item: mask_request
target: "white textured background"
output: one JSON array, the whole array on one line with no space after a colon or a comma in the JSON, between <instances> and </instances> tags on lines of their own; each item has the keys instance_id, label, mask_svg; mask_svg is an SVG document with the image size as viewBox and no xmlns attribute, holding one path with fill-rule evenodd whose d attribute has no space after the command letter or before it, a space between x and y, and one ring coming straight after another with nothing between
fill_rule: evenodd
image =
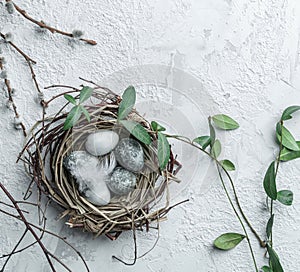
<instances>
[{"instance_id":1,"label":"white textured background","mask_svg":"<svg viewBox=\"0 0 300 272\"><path fill-rule=\"evenodd\" d=\"M9 16L0 4L0 26L3 32L10 31L15 34L15 42L39 63L35 67L38 79L42 86L58 83L78 85L80 76L97 81L120 92L128 83L139 85L139 101L158 101L156 111L151 111L151 117L168 122L168 116L162 117L160 105L170 98L170 88L173 96L167 104L184 116L183 120L170 124L170 128L183 130L191 124L192 130L185 131L190 137L207 133L206 116L220 112L229 114L240 123L241 129L226 134L219 132L224 148L223 156L234 161L238 169L234 176L243 207L256 228L262 234L267 219L262 182L265 171L271 160L275 157L276 147L273 137L274 125L285 107L292 104L300 104L299 50L300 4L298 0L162 0L129 1L113 0L21 1L15 1L34 17L65 30L80 29L85 30L85 37L97 40L98 45L94 47L83 44L71 45L65 37L48 34L37 34L34 26L17 15ZM132 239L130 233L123 234L115 243L103 238L93 240L90 235L68 230L64 223L53 220L58 213L53 207L50 211L48 225L49 229L68 236L85 257L93 271L175 271L254 271L245 241L235 250L225 253L215 251L212 246L213 239L225 231L242 231L230 208L214 172L208 169L209 161L204 160L194 165L198 158L193 155L191 161L183 156L182 161L187 170L195 165L200 168L182 184L173 202L189 198L190 202L173 210L169 215L169 220L161 224L160 239L156 248L133 267L126 267L110 258L113 254L126 259L132 256ZM276 207L275 245L286 271L298 271L300 238L300 188L299 183L300 163L286 163L281 170L278 188L292 189L295 194L294 207ZM5 106L6 96L1 92L0 118L1 128L1 140L0 165L1 181L20 199L28 183L21 165L15 166L15 160L24 140L21 133L14 130L12 123L13 115ZM41 110L35 100L36 93L27 67L23 60L10 48L4 47L4 55L8 61L7 67L12 84L18 91L16 102L28 128L40 117ZM34 248L13 259L6 271L50 271L39 249ZM20 224L0 214L0 255L9 252L24 227ZM84 271L81 264L68 249L51 237L44 242L76 272ZM137 235L141 255L155 242L156 232ZM160 76L157 85L147 69L144 81L134 74L142 71L149 63ZM252 239L259 265L263 265L267 260L263 258L264 252ZM289 128L300 136L300 130L296 128L297 121L291 121ZM191 110L189 97L201 113ZM49 99L55 91L46 91L45 95ZM174 89L179 89L180 95L176 96ZM194 90L188 90L190 85L194 86ZM178 76L175 69L180 69Z\"/></svg>"}]
</instances>

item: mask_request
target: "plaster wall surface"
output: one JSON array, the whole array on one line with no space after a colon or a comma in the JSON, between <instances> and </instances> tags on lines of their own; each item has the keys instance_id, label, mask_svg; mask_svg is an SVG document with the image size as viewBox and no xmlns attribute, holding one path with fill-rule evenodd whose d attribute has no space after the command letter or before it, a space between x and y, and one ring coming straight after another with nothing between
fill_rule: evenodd
<instances>
[{"instance_id":1,"label":"plaster wall surface","mask_svg":"<svg viewBox=\"0 0 300 272\"><path fill-rule=\"evenodd\" d=\"M233 175L242 206L258 232L263 235L268 217L262 183L264 174L269 164L276 156L277 149L274 137L274 127L282 112L287 106L300 103L300 30L300 3L296 0L162 0L127 1L115 0L15 1L33 17L64 30L83 29L85 37L97 40L97 46L71 42L65 37L55 34L38 32L35 26L18 15L8 15L2 3L0 7L0 28L3 33L13 32L14 42L37 61L35 68L38 80L42 87L58 83L76 86L82 83L77 77L91 79L120 93L130 84L135 85L138 93L137 108L149 118L159 120L172 131L193 137L208 134L207 116L219 113L226 113L238 121L241 128L230 132L217 131L223 145L222 157L230 159L235 163L237 170ZM48 228L64 236L81 251L92 271L133 272L197 271L210 272L224 271L249 272L254 270L249 251L245 241L234 250L227 252L216 251L212 246L212 241L223 232L242 232L241 228L231 209L219 182L212 164L207 158L179 144L174 144L184 168L181 174L182 184L172 187L172 204L187 198L191 201L174 209L160 226L159 240L156 247L131 268L111 259L113 254L129 261L133 256L132 233L125 233L116 241L112 242L103 237L93 239L90 235L68 229L63 220L55 221L58 211L50 206L48 217ZM275 206L276 220L274 231L274 244L286 271L299 271L300 223L300 161L283 164L279 174L279 189L291 189L294 193L294 203L292 207ZM24 140L22 133L13 128L13 113L5 107L7 98L2 90L0 96L0 166L1 180L16 198L22 198L29 181L25 175L22 165L15 162ZM28 128L41 117L41 109L37 102L37 95L25 62L15 51L5 45L1 45L11 83L17 89L16 104ZM42 252L36 247L13 258L6 271L20 272L50 271ZM0 213L0 256L11 250L23 230L23 224ZM82 263L70 250L57 240L47 237L44 243L71 267L74 272L84 271ZM137 238L140 255L149 250L156 241L157 231L148 233L139 233ZM266 264L263 251L251 235L256 258L260 266ZM295 114L295 118L286 125L300 138L299 114ZM44 91L48 99L61 90ZM47 110L54 113L61 101ZM5 196L0 192L1 202ZM65 271L59 266L57 271Z\"/></svg>"}]
</instances>

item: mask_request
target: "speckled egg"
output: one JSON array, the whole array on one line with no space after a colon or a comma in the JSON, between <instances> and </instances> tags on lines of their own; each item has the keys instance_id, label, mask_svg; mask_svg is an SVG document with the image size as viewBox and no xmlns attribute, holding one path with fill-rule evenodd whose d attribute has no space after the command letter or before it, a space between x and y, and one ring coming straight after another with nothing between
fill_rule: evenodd
<instances>
[{"instance_id":1,"label":"speckled egg","mask_svg":"<svg viewBox=\"0 0 300 272\"><path fill-rule=\"evenodd\" d=\"M116 167L110 179L107 183L108 186L110 190L114 193L118 195L124 195L128 193L134 189L136 185L137 181L136 176L135 174L121 167Z\"/></svg>"},{"instance_id":2,"label":"speckled egg","mask_svg":"<svg viewBox=\"0 0 300 272\"><path fill-rule=\"evenodd\" d=\"M85 147L87 151L91 154L95 156L101 156L107 154L113 150L117 145L119 141L119 137L118 134L110 130L100 130L98 131L93 133L88 136L86 140Z\"/></svg>"},{"instance_id":3,"label":"speckled egg","mask_svg":"<svg viewBox=\"0 0 300 272\"><path fill-rule=\"evenodd\" d=\"M119 141L119 143L115 149L115 156L117 161L120 165L128 170L133 172L137 172L141 171L144 165L144 153L141 144L137 141L133 139L129 138L125 138Z\"/></svg>"}]
</instances>

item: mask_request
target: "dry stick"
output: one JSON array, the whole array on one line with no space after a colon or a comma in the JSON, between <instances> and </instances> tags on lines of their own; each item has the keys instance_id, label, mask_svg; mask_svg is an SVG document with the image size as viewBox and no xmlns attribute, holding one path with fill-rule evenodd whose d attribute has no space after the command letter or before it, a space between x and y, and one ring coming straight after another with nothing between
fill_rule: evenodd
<instances>
[{"instance_id":1,"label":"dry stick","mask_svg":"<svg viewBox=\"0 0 300 272\"><path fill-rule=\"evenodd\" d=\"M0 272L4 272L5 268L13 254L17 251L16 250L25 237L28 231L28 229L26 229L19 240L14 247L11 253L7 255L9 256L6 257L8 257L5 261Z\"/></svg>"},{"instance_id":2,"label":"dry stick","mask_svg":"<svg viewBox=\"0 0 300 272\"><path fill-rule=\"evenodd\" d=\"M31 58L18 47L12 42L10 41L6 41L6 36L2 33L0 31L0 37L3 39L11 46L20 54L27 60L33 63L34 64L36 64L36 61L35 61Z\"/></svg>"},{"instance_id":3,"label":"dry stick","mask_svg":"<svg viewBox=\"0 0 300 272\"><path fill-rule=\"evenodd\" d=\"M137 244L136 233L136 229L134 221L134 216L132 213L132 229L133 233L134 247L134 259L132 263L128 263L119 258L115 256L112 256L112 258L117 260L125 265L130 266L136 265L135 264L138 256L136 255L138 254L137 251Z\"/></svg>"},{"instance_id":4,"label":"dry stick","mask_svg":"<svg viewBox=\"0 0 300 272\"><path fill-rule=\"evenodd\" d=\"M6 78L4 80L5 86L6 84L7 91L9 98L9 100L12 104L13 110L16 118L19 118L20 116L18 112L16 104L14 102L12 95L12 89L10 85L10 81ZM20 124L20 125L22 129L23 133L25 137L27 136L26 129L26 128L22 121ZM0 59L0 70L2 70L3 71L4 69L2 61Z\"/></svg>"},{"instance_id":5,"label":"dry stick","mask_svg":"<svg viewBox=\"0 0 300 272\"><path fill-rule=\"evenodd\" d=\"M86 268L87 272L91 272L90 271L87 264L82 255L77 249L68 242L67 242L65 237L62 237L46 229L44 229L32 223L28 222L29 225L36 229L40 231L43 231L48 234L62 241L67 245L77 254L84 264L85 268ZM0 213L6 214L7 215L11 217L19 220L23 222L24 222L24 220L18 216L1 209L0 208ZM36 242L38 242L37 240Z\"/></svg>"},{"instance_id":6,"label":"dry stick","mask_svg":"<svg viewBox=\"0 0 300 272\"><path fill-rule=\"evenodd\" d=\"M74 38L74 35L71 33L59 30L59 29L46 25L43 21L39 21L33 18L27 14L25 10L21 9L19 6L14 3L13 3L16 10L25 18L35 24L42 28L49 30L52 33L56 33L69 37ZM78 40L86 42L88 44L92 45L96 45L97 43L96 41L88 39L81 38ZM6 2L10 1L11 0L6 0Z\"/></svg>"},{"instance_id":7,"label":"dry stick","mask_svg":"<svg viewBox=\"0 0 300 272\"><path fill-rule=\"evenodd\" d=\"M12 203L17 211L20 217L28 230L29 231L30 231L32 235L35 239L39 245L43 252L53 272L57 272L56 271L52 262L49 255L49 251L46 248L43 243L39 238L35 231L34 231L32 227L27 220L24 215L16 201L13 197L1 182L0 183L0 187Z\"/></svg>"},{"instance_id":8,"label":"dry stick","mask_svg":"<svg viewBox=\"0 0 300 272\"><path fill-rule=\"evenodd\" d=\"M23 249L16 250L17 248L16 246L13 251L8 254L2 255L0 258L0 259L3 258L8 257L9 259L12 255L23 252L25 250L33 246L38 242L36 241L32 243L22 248ZM45 233L46 223L45 211L42 211L44 219L44 221L42 233L40 236L40 240L42 239ZM17 201L18 204L26 204L36 206L38 206L38 204L24 201ZM18 243L20 243L23 238L24 237L21 237ZM29 229L25 230L28 231L28 230Z\"/></svg>"},{"instance_id":9,"label":"dry stick","mask_svg":"<svg viewBox=\"0 0 300 272\"><path fill-rule=\"evenodd\" d=\"M79 79L86 82L94 85L99 88L107 91L113 95L119 96L117 94L108 88L106 87L101 86L93 81L92 80L88 80L81 77L79 77Z\"/></svg>"}]
</instances>

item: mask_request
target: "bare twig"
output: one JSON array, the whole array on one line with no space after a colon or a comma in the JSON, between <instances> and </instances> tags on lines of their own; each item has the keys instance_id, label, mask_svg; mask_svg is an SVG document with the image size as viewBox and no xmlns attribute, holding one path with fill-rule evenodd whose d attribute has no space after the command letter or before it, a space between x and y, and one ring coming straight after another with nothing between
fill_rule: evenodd
<instances>
[{"instance_id":1,"label":"bare twig","mask_svg":"<svg viewBox=\"0 0 300 272\"><path fill-rule=\"evenodd\" d=\"M66 32L53 27L49 26L42 21L39 21L33 18L27 14L27 12L14 3L14 6L17 11L18 12L26 19L37 25L42 28L46 29L52 33L57 33L71 38L75 38L73 34L73 33ZM86 42L88 44L92 45L96 45L97 43L96 41L88 39L81 38L78 40ZM10 0L6 0L7 2Z\"/></svg>"},{"instance_id":2,"label":"bare twig","mask_svg":"<svg viewBox=\"0 0 300 272\"><path fill-rule=\"evenodd\" d=\"M18 112L17 107L14 101L12 94L12 89L10 84L10 80L6 78L4 78L4 82L7 89L7 93L9 98L9 102L11 103L15 116L16 119L18 119L20 118L20 114ZM25 125L20 121L18 125L20 125L21 128L25 137L27 136L26 129ZM0 70L3 71L4 71L4 68L2 60L0 60Z\"/></svg>"},{"instance_id":3,"label":"bare twig","mask_svg":"<svg viewBox=\"0 0 300 272\"><path fill-rule=\"evenodd\" d=\"M40 239L37 234L33 229L32 227L28 222L19 206L17 202L10 193L0 181L0 187L5 194L7 196L14 206L19 215L26 227L26 228L32 235L39 245L43 252L49 264L52 271L55 272L56 272L52 261L50 258L49 252L47 248L45 247L43 243Z\"/></svg>"}]
</instances>

